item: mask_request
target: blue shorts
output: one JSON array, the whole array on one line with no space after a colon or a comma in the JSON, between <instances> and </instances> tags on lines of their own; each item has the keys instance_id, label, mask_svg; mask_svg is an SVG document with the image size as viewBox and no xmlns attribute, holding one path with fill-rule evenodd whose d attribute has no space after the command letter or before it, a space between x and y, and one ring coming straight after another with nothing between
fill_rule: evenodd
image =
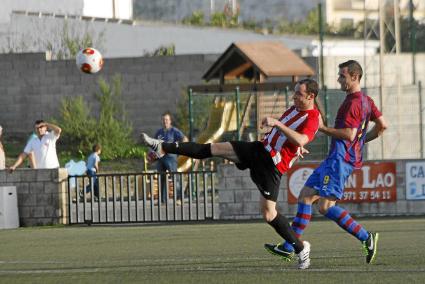
<instances>
[{"instance_id":1,"label":"blue shorts","mask_svg":"<svg viewBox=\"0 0 425 284\"><path fill-rule=\"evenodd\" d=\"M351 165L340 159L326 159L315 169L306 182L305 186L312 188L318 191L319 195L322 197L336 197L337 199L341 199L343 195L344 187L345 182L350 175L353 171L354 167Z\"/></svg>"}]
</instances>

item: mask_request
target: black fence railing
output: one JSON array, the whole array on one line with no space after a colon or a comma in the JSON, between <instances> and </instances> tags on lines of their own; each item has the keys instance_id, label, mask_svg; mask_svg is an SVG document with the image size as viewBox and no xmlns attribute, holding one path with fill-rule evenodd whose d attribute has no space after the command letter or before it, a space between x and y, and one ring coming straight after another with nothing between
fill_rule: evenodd
<instances>
[{"instance_id":1,"label":"black fence railing","mask_svg":"<svg viewBox=\"0 0 425 284\"><path fill-rule=\"evenodd\" d=\"M213 219L217 219L217 206L215 190L215 171L193 171L193 172L181 173L175 172L162 174L157 172L153 173L146 172L142 173L116 174L99 174L96 178L85 176L69 176L67 184L68 200L68 212L69 224L132 223L174 221L191 221Z\"/></svg>"}]
</instances>

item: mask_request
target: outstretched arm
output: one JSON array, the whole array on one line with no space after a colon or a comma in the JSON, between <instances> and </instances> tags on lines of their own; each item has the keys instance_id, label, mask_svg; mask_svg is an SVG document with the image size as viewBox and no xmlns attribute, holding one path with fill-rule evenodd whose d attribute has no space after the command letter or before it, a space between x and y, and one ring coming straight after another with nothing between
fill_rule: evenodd
<instances>
[{"instance_id":1,"label":"outstretched arm","mask_svg":"<svg viewBox=\"0 0 425 284\"><path fill-rule=\"evenodd\" d=\"M27 156L28 155L24 152L22 152L18 157L14 164L10 167L9 168L9 172L13 172L16 168L20 166Z\"/></svg>"},{"instance_id":2,"label":"outstretched arm","mask_svg":"<svg viewBox=\"0 0 425 284\"><path fill-rule=\"evenodd\" d=\"M297 146L302 147L308 143L309 142L309 138L306 134L302 134L286 126L278 120L271 117L265 117L262 121L261 129L262 128L266 126L274 127L278 128L280 132L284 134L291 143Z\"/></svg>"},{"instance_id":3,"label":"outstretched arm","mask_svg":"<svg viewBox=\"0 0 425 284\"><path fill-rule=\"evenodd\" d=\"M383 116L380 116L380 117L376 119L373 121L375 124L373 128L366 134L366 143L375 139L382 135L384 131L388 128L387 124Z\"/></svg>"}]
</instances>

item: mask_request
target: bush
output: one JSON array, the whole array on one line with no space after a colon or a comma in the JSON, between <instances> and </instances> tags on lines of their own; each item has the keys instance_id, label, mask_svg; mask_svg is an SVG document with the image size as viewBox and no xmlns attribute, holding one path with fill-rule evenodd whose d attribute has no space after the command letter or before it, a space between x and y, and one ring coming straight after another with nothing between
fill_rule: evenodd
<instances>
[{"instance_id":1,"label":"bush","mask_svg":"<svg viewBox=\"0 0 425 284\"><path fill-rule=\"evenodd\" d=\"M131 123L127 120L121 98L121 78L117 75L113 77L111 85L102 78L98 81L100 92L95 94L95 96L100 105L100 109L98 117L91 116L91 109L81 96L74 98L63 99L60 111L61 118L54 121L63 129L62 140L67 150L63 156L83 158L91 152L92 145L98 143L102 145L102 158L106 160L118 158L122 158L143 157L146 150L145 147L138 146L132 138L132 128Z\"/></svg>"},{"instance_id":2,"label":"bush","mask_svg":"<svg viewBox=\"0 0 425 284\"><path fill-rule=\"evenodd\" d=\"M191 16L185 17L182 21L182 23L188 25L203 26L204 24L204 13L201 11L194 11Z\"/></svg>"},{"instance_id":3,"label":"bush","mask_svg":"<svg viewBox=\"0 0 425 284\"><path fill-rule=\"evenodd\" d=\"M161 46L153 52L153 56L174 56L175 54L175 46L174 44L170 44L166 46Z\"/></svg>"},{"instance_id":4,"label":"bush","mask_svg":"<svg viewBox=\"0 0 425 284\"><path fill-rule=\"evenodd\" d=\"M211 15L210 24L212 26L218 27L222 27L224 28L229 26L228 23L228 21L226 15L222 12L216 12L218 13L214 13Z\"/></svg>"},{"instance_id":5,"label":"bush","mask_svg":"<svg viewBox=\"0 0 425 284\"><path fill-rule=\"evenodd\" d=\"M93 130L96 126L96 122L90 115L90 109L87 104L81 96L74 98L66 98L62 100L61 108L60 109L61 119L56 122L63 130L63 132L61 140L67 145L72 145L75 150L77 154L79 149L85 150L90 149L94 139L94 134Z\"/></svg>"},{"instance_id":6,"label":"bush","mask_svg":"<svg viewBox=\"0 0 425 284\"><path fill-rule=\"evenodd\" d=\"M129 151L134 145L134 141L131 140L132 128L131 123L127 120L122 103L121 96L121 78L118 76L114 76L112 87L103 79L99 79L100 94L94 94L100 103L100 111L98 121L95 130L97 140L102 146L102 154L105 159L112 159L120 157L126 157Z\"/></svg>"},{"instance_id":7,"label":"bush","mask_svg":"<svg viewBox=\"0 0 425 284\"><path fill-rule=\"evenodd\" d=\"M175 54L175 46L172 42L172 44L166 45L162 45L160 46L152 52L146 52L145 51L144 56L152 57L157 56L174 56Z\"/></svg>"}]
</instances>

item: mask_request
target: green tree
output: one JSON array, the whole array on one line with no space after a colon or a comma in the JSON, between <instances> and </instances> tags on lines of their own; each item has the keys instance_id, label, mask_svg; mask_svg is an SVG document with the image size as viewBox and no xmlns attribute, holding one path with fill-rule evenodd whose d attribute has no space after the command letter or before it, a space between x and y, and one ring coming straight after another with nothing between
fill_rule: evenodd
<instances>
[{"instance_id":1,"label":"green tree","mask_svg":"<svg viewBox=\"0 0 425 284\"><path fill-rule=\"evenodd\" d=\"M401 50L404 52L412 52L411 39L410 40L411 32L411 28L409 19L410 18L406 17L401 19L400 24L401 36L400 34L401 40ZM415 40L416 52L425 52L425 23L421 23L415 20L412 24L414 25L415 33ZM389 36L386 40L387 46L388 47L394 44L394 43Z\"/></svg>"},{"instance_id":2,"label":"green tree","mask_svg":"<svg viewBox=\"0 0 425 284\"><path fill-rule=\"evenodd\" d=\"M412 29L410 21L408 17L400 18L400 36L401 52L412 52L411 39L411 29ZM417 52L425 52L425 23L421 23L415 20L411 23L414 25L415 33L415 43ZM356 38L363 39L364 35L364 21L360 21L356 26L353 33L348 33L336 32L337 35L354 37ZM370 20L367 23L367 28L366 33L370 35L370 39L379 40L379 26L375 26L375 30L373 31L371 30L375 23L374 21ZM395 43L394 37L389 34L385 37L386 52L390 50L394 47Z\"/></svg>"},{"instance_id":3,"label":"green tree","mask_svg":"<svg viewBox=\"0 0 425 284\"><path fill-rule=\"evenodd\" d=\"M117 158L142 157L145 150L144 148L136 145L132 138L132 127L126 116L122 102L121 91L121 76L115 75L112 79L111 85L101 77L98 82L100 91L95 93L95 97L99 105L99 112L98 116L93 116L89 107L82 97L64 99L61 106L59 119L55 120L63 128L63 141L66 149L70 152L70 156L79 157L83 154L87 154L91 152L91 148L93 144L98 143L102 144L102 157L107 160Z\"/></svg>"},{"instance_id":4,"label":"green tree","mask_svg":"<svg viewBox=\"0 0 425 284\"><path fill-rule=\"evenodd\" d=\"M103 148L103 156L110 158L125 157L127 152L135 145L131 138L132 128L131 123L127 120L121 96L121 77L117 75L112 78L112 83L110 86L103 78L99 79L99 83L100 93L95 94L100 104L100 114L99 114L96 132L97 139Z\"/></svg>"},{"instance_id":5,"label":"green tree","mask_svg":"<svg viewBox=\"0 0 425 284\"><path fill-rule=\"evenodd\" d=\"M318 8L312 10L308 13L307 17L301 21L291 22L284 20L278 24L277 29L280 33L295 34L306 34L304 35L319 34L319 23ZM324 27L325 31L329 27Z\"/></svg>"},{"instance_id":6,"label":"green tree","mask_svg":"<svg viewBox=\"0 0 425 284\"><path fill-rule=\"evenodd\" d=\"M81 96L73 98L66 98L62 100L60 111L61 118L58 120L54 120L60 125L64 132L61 139L65 145L68 145L70 151L76 154L80 151L86 151L90 149L95 139L93 129L96 129L96 122L94 118L90 117L90 108Z\"/></svg>"}]
</instances>

